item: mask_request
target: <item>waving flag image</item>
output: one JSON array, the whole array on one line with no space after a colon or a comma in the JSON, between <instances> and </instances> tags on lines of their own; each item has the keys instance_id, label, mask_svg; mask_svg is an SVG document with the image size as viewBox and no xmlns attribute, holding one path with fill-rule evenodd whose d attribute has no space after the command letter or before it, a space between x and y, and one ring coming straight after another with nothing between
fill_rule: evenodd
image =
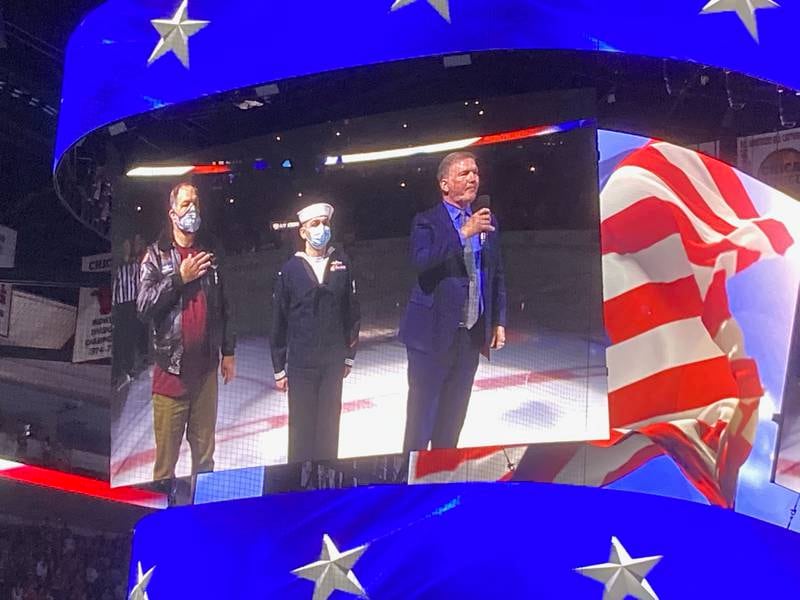
<instances>
[{"instance_id":1,"label":"waving flag image","mask_svg":"<svg viewBox=\"0 0 800 600\"><path fill-rule=\"evenodd\" d=\"M758 211L738 171L718 160L665 142L653 141L625 156L608 179L601 194L601 228L605 326L610 345L607 349L610 438L606 441L545 447L530 446L519 464L509 459L509 452L520 454L519 447L421 453L411 459L410 482L455 481L469 473L472 479L521 479L605 486L663 454L671 458L692 485L711 503L733 507L740 468L750 454L758 421L758 405L763 392L758 366L747 352L747 342L728 301L728 283L753 265L782 257L795 241L782 222Z\"/></svg>"}]
</instances>

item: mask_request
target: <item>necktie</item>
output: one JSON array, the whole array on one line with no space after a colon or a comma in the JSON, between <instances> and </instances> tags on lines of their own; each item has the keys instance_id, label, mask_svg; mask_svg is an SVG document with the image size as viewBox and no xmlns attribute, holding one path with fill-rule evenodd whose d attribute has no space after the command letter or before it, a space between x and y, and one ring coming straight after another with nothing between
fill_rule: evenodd
<instances>
[{"instance_id":1,"label":"necktie","mask_svg":"<svg viewBox=\"0 0 800 600\"><path fill-rule=\"evenodd\" d=\"M464 324L468 329L473 327L479 318L480 300L480 292L478 282L478 274L475 254L473 249L472 238L465 239L463 251L465 266L469 280L468 297L464 309ZM460 227L463 227L469 217L465 210L460 213Z\"/></svg>"}]
</instances>

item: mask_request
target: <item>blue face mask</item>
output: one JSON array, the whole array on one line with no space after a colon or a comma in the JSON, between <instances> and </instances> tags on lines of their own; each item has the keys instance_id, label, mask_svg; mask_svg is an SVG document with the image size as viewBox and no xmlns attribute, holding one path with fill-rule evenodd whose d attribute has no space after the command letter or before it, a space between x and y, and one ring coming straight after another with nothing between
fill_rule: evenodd
<instances>
[{"instance_id":1,"label":"blue face mask","mask_svg":"<svg viewBox=\"0 0 800 600\"><path fill-rule=\"evenodd\" d=\"M175 221L179 229L185 233L192 234L196 233L199 229L202 222L201 218L194 205L190 205L186 212L181 216L177 217Z\"/></svg>"},{"instance_id":2,"label":"blue face mask","mask_svg":"<svg viewBox=\"0 0 800 600\"><path fill-rule=\"evenodd\" d=\"M331 231L328 225L321 224L307 229L307 241L315 250L321 250L325 248L331 239Z\"/></svg>"}]
</instances>

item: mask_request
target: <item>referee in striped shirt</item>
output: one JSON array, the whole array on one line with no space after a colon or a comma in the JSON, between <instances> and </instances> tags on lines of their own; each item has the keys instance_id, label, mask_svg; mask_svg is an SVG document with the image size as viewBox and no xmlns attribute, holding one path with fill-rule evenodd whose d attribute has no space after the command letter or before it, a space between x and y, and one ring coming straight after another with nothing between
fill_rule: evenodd
<instances>
[{"instance_id":1,"label":"referee in striped shirt","mask_svg":"<svg viewBox=\"0 0 800 600\"><path fill-rule=\"evenodd\" d=\"M138 331L138 322L136 308L136 302L138 291L139 269L139 263L132 257L130 240L126 239L122 242L120 261L115 270L112 299L113 339L113 358L112 375L116 386L125 383L131 375L134 369Z\"/></svg>"}]
</instances>

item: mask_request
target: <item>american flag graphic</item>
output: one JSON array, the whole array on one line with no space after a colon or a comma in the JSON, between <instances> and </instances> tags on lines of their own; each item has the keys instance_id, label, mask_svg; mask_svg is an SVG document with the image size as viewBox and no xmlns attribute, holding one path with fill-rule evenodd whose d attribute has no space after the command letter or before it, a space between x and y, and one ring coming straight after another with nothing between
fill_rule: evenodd
<instances>
[{"instance_id":1,"label":"american flag graphic","mask_svg":"<svg viewBox=\"0 0 800 600\"><path fill-rule=\"evenodd\" d=\"M794 242L785 225L759 214L736 170L718 160L665 142L653 141L628 155L613 172L601 194L601 224L605 327L611 344L607 349L608 397L611 432L609 441L561 445L420 452L411 458L409 482L519 479L604 486L624 476L658 455L669 455L691 483L714 505L733 506L739 469L750 453L758 417L758 404L763 392L755 362L746 355L745 339L728 305L727 280L759 261L782 256Z\"/></svg>"}]
</instances>

